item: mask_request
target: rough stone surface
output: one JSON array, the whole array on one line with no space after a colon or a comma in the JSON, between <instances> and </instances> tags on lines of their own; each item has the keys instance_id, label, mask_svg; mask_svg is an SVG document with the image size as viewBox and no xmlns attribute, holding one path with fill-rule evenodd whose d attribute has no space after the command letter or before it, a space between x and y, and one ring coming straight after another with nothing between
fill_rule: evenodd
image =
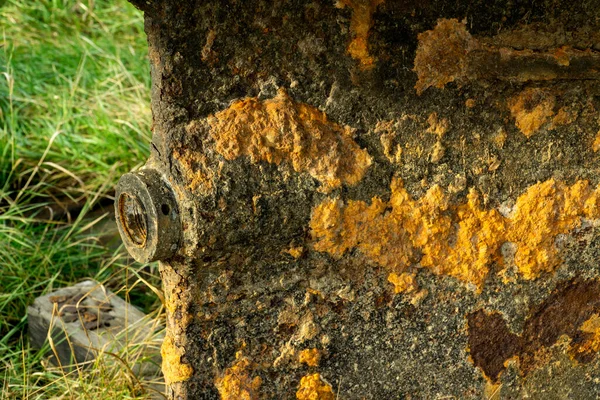
<instances>
[{"instance_id":1,"label":"rough stone surface","mask_svg":"<svg viewBox=\"0 0 600 400\"><path fill-rule=\"evenodd\" d=\"M264 399L521 398L595 398L600 396L600 307L598 151L600 123L600 2L460 0L220 1L135 0L145 12L151 64L154 125L151 164L168 175L183 217L183 238L177 256L160 264L168 314L168 332L163 349L164 370L172 399ZM319 356L305 361L313 348Z\"/></svg>"}]
</instances>

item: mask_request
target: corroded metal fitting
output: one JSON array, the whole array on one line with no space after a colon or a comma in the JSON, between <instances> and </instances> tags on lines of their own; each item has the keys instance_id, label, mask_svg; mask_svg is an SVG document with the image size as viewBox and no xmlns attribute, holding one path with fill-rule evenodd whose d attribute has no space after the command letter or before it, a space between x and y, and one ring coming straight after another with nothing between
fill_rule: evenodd
<instances>
[{"instance_id":1,"label":"corroded metal fitting","mask_svg":"<svg viewBox=\"0 0 600 400\"><path fill-rule=\"evenodd\" d=\"M143 263L167 259L173 256L177 251L181 234L181 224L176 201L172 190L156 169L143 169L136 172L124 174L117 184L115 208L117 225L122 239L130 255L137 261Z\"/></svg>"}]
</instances>

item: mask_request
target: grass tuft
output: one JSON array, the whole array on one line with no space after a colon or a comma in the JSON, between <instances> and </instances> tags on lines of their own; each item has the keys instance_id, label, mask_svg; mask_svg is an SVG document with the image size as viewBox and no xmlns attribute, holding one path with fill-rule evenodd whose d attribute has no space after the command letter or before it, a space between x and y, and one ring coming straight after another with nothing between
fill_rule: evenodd
<instances>
[{"instance_id":1,"label":"grass tuft","mask_svg":"<svg viewBox=\"0 0 600 400\"><path fill-rule=\"evenodd\" d=\"M44 353L30 349L27 337L26 308L38 296L88 278L99 281L154 316L153 323L162 319L156 267L132 263L119 245L115 247L111 222L113 189L119 176L142 163L149 153L151 115L149 90L150 78L142 14L124 0L0 0L0 380L0 398L13 399L109 399L145 398L149 391L130 374L130 369L144 354L140 347L126 348L123 354L101 353L93 368L68 373L50 366ZM155 347L160 340L148 337L148 345Z\"/></svg>"}]
</instances>

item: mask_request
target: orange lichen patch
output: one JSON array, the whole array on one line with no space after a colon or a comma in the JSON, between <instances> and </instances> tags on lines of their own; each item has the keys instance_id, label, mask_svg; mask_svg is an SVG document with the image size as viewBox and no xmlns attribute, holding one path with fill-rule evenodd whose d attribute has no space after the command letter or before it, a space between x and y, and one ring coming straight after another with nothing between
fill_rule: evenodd
<instances>
[{"instance_id":1,"label":"orange lichen patch","mask_svg":"<svg viewBox=\"0 0 600 400\"><path fill-rule=\"evenodd\" d=\"M416 274L412 273L405 273L397 274L392 272L388 276L388 281L394 285L394 293L398 294L401 293L410 293L414 292L419 289L415 278Z\"/></svg>"},{"instance_id":2,"label":"orange lichen patch","mask_svg":"<svg viewBox=\"0 0 600 400\"><path fill-rule=\"evenodd\" d=\"M557 251L554 245L554 241L557 235L567 233L581 224L581 217L596 217L597 211L589 205L598 203L598 191L593 191L587 181L579 181L570 187L551 179L545 182L534 185L518 198L507 235L507 240L513 242L518 246L514 261L522 275L526 279L533 279L539 276L544 271L552 271L561 261Z\"/></svg>"},{"instance_id":3,"label":"orange lichen patch","mask_svg":"<svg viewBox=\"0 0 600 400\"><path fill-rule=\"evenodd\" d=\"M553 118L549 129L554 129L557 127L572 124L577 118L578 114L574 111L567 107L561 107Z\"/></svg>"},{"instance_id":4,"label":"orange lichen patch","mask_svg":"<svg viewBox=\"0 0 600 400\"><path fill-rule=\"evenodd\" d=\"M384 154L389 161L394 163L398 163L401 161L402 153L402 148L400 144L394 145L396 139L398 135L395 125L394 121L379 121L376 125L374 132L380 135L380 142L381 142Z\"/></svg>"},{"instance_id":5,"label":"orange lichen patch","mask_svg":"<svg viewBox=\"0 0 600 400\"><path fill-rule=\"evenodd\" d=\"M553 109L555 102L555 97L546 90L538 88L527 88L518 95L509 100L509 106L511 114L515 120L517 128L528 138L538 131L554 114Z\"/></svg>"},{"instance_id":6,"label":"orange lichen patch","mask_svg":"<svg viewBox=\"0 0 600 400\"><path fill-rule=\"evenodd\" d=\"M166 383L169 384L188 380L193 374L193 369L189 364L185 364L181 362L182 351L175 345L172 335L167 334L161 347L162 365L162 369Z\"/></svg>"},{"instance_id":7,"label":"orange lichen patch","mask_svg":"<svg viewBox=\"0 0 600 400\"><path fill-rule=\"evenodd\" d=\"M259 376L251 377L252 370L254 369L254 364L248 358L244 357L238 351L234 365L226 369L224 373L215 380L215 384L222 400L254 400L259 398L259 390L262 384L262 380Z\"/></svg>"},{"instance_id":8,"label":"orange lichen patch","mask_svg":"<svg viewBox=\"0 0 600 400\"><path fill-rule=\"evenodd\" d=\"M445 148L439 140L433 145L431 152L430 161L433 163L438 163L444 156L445 152Z\"/></svg>"},{"instance_id":9,"label":"orange lichen patch","mask_svg":"<svg viewBox=\"0 0 600 400\"><path fill-rule=\"evenodd\" d=\"M448 208L447 198L438 185L428 190L424 197L416 201L410 198L399 179L392 181L392 193L388 205L375 196L370 206L361 201L349 201L346 206L340 200L328 199L313 210L311 225L316 250L325 251L338 257L351 248L357 248L370 259L394 272L401 272L416 262L438 274L445 274L481 286L488 272L488 265L502 243L501 238L504 224L499 213L495 211L484 211L479 209L479 198L473 190L467 204L457 209L458 221L458 231L453 227L450 215L446 212ZM456 238L455 244L450 244L452 237Z\"/></svg>"},{"instance_id":10,"label":"orange lichen patch","mask_svg":"<svg viewBox=\"0 0 600 400\"><path fill-rule=\"evenodd\" d=\"M387 279L402 289L406 276L399 275L412 265L418 263L436 274L450 276L475 285L481 289L493 262L503 263L499 249L505 241L513 242L517 247L514 261L524 279L536 279L541 273L553 271L561 261L554 244L555 238L579 226L582 218L600 218L600 189L592 190L587 181L579 181L570 187L552 180L534 185L517 199L514 214L509 218L503 217L497 210L483 210L478 192L473 189L469 191L466 203L450 207L446 196L439 186L433 186L420 200L412 200L398 178L391 183L391 196L388 204L375 196L370 205L362 201L349 201L345 204L340 199L327 199L314 208L310 225L314 241L314 249L340 258L348 250L355 248L374 262L388 269L391 273Z\"/></svg>"},{"instance_id":11,"label":"orange lichen patch","mask_svg":"<svg viewBox=\"0 0 600 400\"><path fill-rule=\"evenodd\" d=\"M418 35L418 46L414 63L414 70L417 74L418 78L415 88L418 94L431 87L443 88L446 84L462 78L466 73L466 57L469 50L478 44L466 29L466 21L460 22L456 19L440 19L433 30L423 32Z\"/></svg>"},{"instance_id":12,"label":"orange lichen patch","mask_svg":"<svg viewBox=\"0 0 600 400\"><path fill-rule=\"evenodd\" d=\"M173 158L178 161L183 174L187 179L187 188L193 191L200 191L203 193L207 193L213 189L212 179L212 173L205 166L205 157L201 152L193 151L189 151L185 149L175 149L173 152Z\"/></svg>"},{"instance_id":13,"label":"orange lichen patch","mask_svg":"<svg viewBox=\"0 0 600 400\"><path fill-rule=\"evenodd\" d=\"M352 39L347 48L347 51L350 56L360 62L360 68L363 70L371 70L375 65L375 58L369 54L368 43L369 32L373 24L372 17L377 7L386 0L341 0L341 4L352 8L352 15L350 25L350 31L352 35Z\"/></svg>"},{"instance_id":14,"label":"orange lichen patch","mask_svg":"<svg viewBox=\"0 0 600 400\"><path fill-rule=\"evenodd\" d=\"M501 128L492 139L494 143L499 149L503 148L506 142L508 136L506 132L503 128Z\"/></svg>"},{"instance_id":15,"label":"orange lichen patch","mask_svg":"<svg viewBox=\"0 0 600 400\"><path fill-rule=\"evenodd\" d=\"M304 248L300 246L301 247L290 247L290 248L283 251L283 252L288 254L294 258L297 259L301 257L304 252Z\"/></svg>"},{"instance_id":16,"label":"orange lichen patch","mask_svg":"<svg viewBox=\"0 0 600 400\"><path fill-rule=\"evenodd\" d=\"M429 127L426 132L437 135L440 140L442 136L448 131L449 127L449 123L448 119L444 118L439 118L437 112L432 112L428 117L428 121Z\"/></svg>"},{"instance_id":17,"label":"orange lichen patch","mask_svg":"<svg viewBox=\"0 0 600 400\"><path fill-rule=\"evenodd\" d=\"M594 152L598 152L600 149L600 132L599 130L595 138L594 142L592 146L592 149Z\"/></svg>"},{"instance_id":18,"label":"orange lichen patch","mask_svg":"<svg viewBox=\"0 0 600 400\"><path fill-rule=\"evenodd\" d=\"M570 48L567 46L562 46L564 47L557 48L552 55L555 59L558 65L564 66L568 66L570 65L570 61L569 52Z\"/></svg>"},{"instance_id":19,"label":"orange lichen patch","mask_svg":"<svg viewBox=\"0 0 600 400\"><path fill-rule=\"evenodd\" d=\"M319 365L321 354L319 350L315 348L310 349L306 349L301 351L299 355L298 360L300 363L304 363L312 367L316 367Z\"/></svg>"},{"instance_id":20,"label":"orange lichen patch","mask_svg":"<svg viewBox=\"0 0 600 400\"><path fill-rule=\"evenodd\" d=\"M474 108L476 104L476 101L474 99L470 98L465 101L465 106L468 108Z\"/></svg>"},{"instance_id":21,"label":"orange lichen patch","mask_svg":"<svg viewBox=\"0 0 600 400\"><path fill-rule=\"evenodd\" d=\"M264 161L279 165L282 161L290 162L296 172L307 172L322 183L324 192L345 184L352 185L361 180L371 163L371 157L353 141L351 129L329 121L326 115L311 105L294 102L282 88L275 98L263 101L253 98L248 98L236 101L228 108L208 118L212 136L216 142L216 150L229 161L244 155L249 156L252 162Z\"/></svg>"},{"instance_id":22,"label":"orange lichen patch","mask_svg":"<svg viewBox=\"0 0 600 400\"><path fill-rule=\"evenodd\" d=\"M499 260L499 252L506 226L504 219L497 210L482 210L479 196L475 189L470 189L467 203L456 207L456 221L458 225L454 244L450 245L447 237L439 252L428 251L420 264L430 267L437 274L452 276L463 281L473 283L481 287L489 271L489 266L492 262Z\"/></svg>"},{"instance_id":23,"label":"orange lichen patch","mask_svg":"<svg viewBox=\"0 0 600 400\"><path fill-rule=\"evenodd\" d=\"M600 349L600 315L596 313L584 322L579 329L581 338L579 342L572 345L571 353L574 354L574 358L581 360L591 360Z\"/></svg>"},{"instance_id":24,"label":"orange lichen patch","mask_svg":"<svg viewBox=\"0 0 600 400\"><path fill-rule=\"evenodd\" d=\"M319 373L314 373L316 374L307 375L301 378L300 384L295 397L299 400L334 400L335 396L330 385L322 380Z\"/></svg>"}]
</instances>

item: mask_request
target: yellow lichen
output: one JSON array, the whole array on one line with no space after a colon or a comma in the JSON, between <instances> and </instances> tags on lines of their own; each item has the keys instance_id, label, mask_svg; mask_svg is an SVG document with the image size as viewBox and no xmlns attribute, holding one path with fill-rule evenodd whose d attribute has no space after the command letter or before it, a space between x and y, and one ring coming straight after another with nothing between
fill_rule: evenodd
<instances>
[{"instance_id":1,"label":"yellow lichen","mask_svg":"<svg viewBox=\"0 0 600 400\"><path fill-rule=\"evenodd\" d=\"M375 133L380 134L380 140L384 154L389 161L393 163L400 163L402 156L402 149L401 145L397 144L394 147L394 142L398 135L396 127L394 125L394 121L379 121L374 130Z\"/></svg>"},{"instance_id":2,"label":"yellow lichen","mask_svg":"<svg viewBox=\"0 0 600 400\"><path fill-rule=\"evenodd\" d=\"M364 70L372 69L375 65L375 58L369 54L368 41L369 32L373 23L372 16L378 6L386 0L341 0L341 4L352 8L352 15L350 25L350 30L352 37L351 41L348 46L347 51L350 56L360 62L360 68Z\"/></svg>"},{"instance_id":3,"label":"yellow lichen","mask_svg":"<svg viewBox=\"0 0 600 400\"><path fill-rule=\"evenodd\" d=\"M301 351L299 355L298 360L300 363L304 363L312 367L316 367L319 365L321 354L319 350L315 348L310 349L306 349Z\"/></svg>"},{"instance_id":4,"label":"yellow lichen","mask_svg":"<svg viewBox=\"0 0 600 400\"><path fill-rule=\"evenodd\" d=\"M584 341L573 346L573 352L577 355L594 354L600 351L600 317L598 314L594 314L583 323L579 329L582 333L587 334L587 336Z\"/></svg>"},{"instance_id":5,"label":"yellow lichen","mask_svg":"<svg viewBox=\"0 0 600 400\"><path fill-rule=\"evenodd\" d=\"M167 334L162 344L161 350L162 362L162 369L166 383L169 384L188 380L193 375L193 369L189 364L185 364L181 362L182 353L175 344L172 335Z\"/></svg>"},{"instance_id":6,"label":"yellow lichen","mask_svg":"<svg viewBox=\"0 0 600 400\"><path fill-rule=\"evenodd\" d=\"M554 242L557 235L567 233L580 224L582 217L599 219L600 189L593 191L587 181L579 181L570 187L552 180L534 185L517 199L513 215L509 218L503 217L497 210L483 210L478 192L473 189L469 191L466 203L450 207L446 194L437 186L431 187L420 200L412 200L398 178L392 181L390 201L386 203L377 197L373 198L370 205L362 201L349 201L345 204L340 199L327 199L314 208L310 225L316 250L340 257L348 250L355 248L375 263L389 269L389 281L402 288L401 275L409 266L419 263L436 274L450 276L475 285L481 289L493 262L503 265L499 248L509 240L517 245L514 261L524 279L534 279L544 272L553 271L560 261Z\"/></svg>"},{"instance_id":7,"label":"yellow lichen","mask_svg":"<svg viewBox=\"0 0 600 400\"><path fill-rule=\"evenodd\" d=\"M188 151L184 149L175 149L173 152L173 158L179 162L181 170L187 179L187 187L193 191L200 191L204 193L209 192L213 187L211 178L211 174L208 169L204 168L205 157L201 152L193 151Z\"/></svg>"},{"instance_id":8,"label":"yellow lichen","mask_svg":"<svg viewBox=\"0 0 600 400\"><path fill-rule=\"evenodd\" d=\"M498 253L503 242L502 237L505 230L505 221L499 212L495 210L482 210L479 196L475 189L470 189L467 203L457 207L455 221L458 225L453 245L449 243L449 237L441 238L444 242L439 246L441 251L434 251L428 250L421 261L422 265L430 268L437 274L452 276L463 281L472 283L481 287L489 271L489 267L493 261L498 259Z\"/></svg>"},{"instance_id":9,"label":"yellow lichen","mask_svg":"<svg viewBox=\"0 0 600 400\"><path fill-rule=\"evenodd\" d=\"M538 131L554 114L553 109L555 102L555 97L546 90L538 88L527 88L519 94L509 100L509 106L511 114L515 120L517 128L528 138Z\"/></svg>"},{"instance_id":10,"label":"yellow lichen","mask_svg":"<svg viewBox=\"0 0 600 400\"><path fill-rule=\"evenodd\" d=\"M432 112L428 117L427 123L428 121L429 126L426 132L436 135L441 139L444 134L448 131L449 127L449 122L447 118L439 118L437 112Z\"/></svg>"},{"instance_id":11,"label":"yellow lichen","mask_svg":"<svg viewBox=\"0 0 600 400\"><path fill-rule=\"evenodd\" d=\"M594 142L592 146L592 149L594 152L598 152L600 149L600 132L599 130L595 138Z\"/></svg>"},{"instance_id":12,"label":"yellow lichen","mask_svg":"<svg viewBox=\"0 0 600 400\"><path fill-rule=\"evenodd\" d=\"M294 258L297 259L301 257L304 252L304 248L301 246L299 247L290 247L290 248L283 251L283 252L288 254Z\"/></svg>"},{"instance_id":13,"label":"yellow lichen","mask_svg":"<svg viewBox=\"0 0 600 400\"><path fill-rule=\"evenodd\" d=\"M361 180L371 163L371 157L353 141L351 129L329 121L326 115L314 107L293 101L284 90L280 90L275 98L263 101L256 98L248 98L236 101L228 108L208 118L211 134L216 142L216 150L229 161L244 155L249 156L252 162L264 161L278 165L284 161L289 162L297 172L307 172L322 183L324 192L345 184L352 185Z\"/></svg>"},{"instance_id":14,"label":"yellow lichen","mask_svg":"<svg viewBox=\"0 0 600 400\"><path fill-rule=\"evenodd\" d=\"M518 198L506 237L508 241L514 242L517 246L514 262L525 279L535 279L541 272L552 271L561 261L554 245L554 241L557 235L567 233L581 224L581 217L593 217L597 211L587 205L597 202L598 194L591 189L587 181L579 181L570 187L551 179L547 181L531 186L525 193Z\"/></svg>"},{"instance_id":15,"label":"yellow lichen","mask_svg":"<svg viewBox=\"0 0 600 400\"><path fill-rule=\"evenodd\" d=\"M505 130L501 127L496 134L492 139L497 148L502 149L504 146L507 139L507 135Z\"/></svg>"},{"instance_id":16,"label":"yellow lichen","mask_svg":"<svg viewBox=\"0 0 600 400\"><path fill-rule=\"evenodd\" d=\"M403 293L411 293L417 290L418 286L415 278L417 274L411 273L405 273L397 274L393 272L388 275L388 281L394 285L394 291L396 294Z\"/></svg>"},{"instance_id":17,"label":"yellow lichen","mask_svg":"<svg viewBox=\"0 0 600 400\"><path fill-rule=\"evenodd\" d=\"M330 385L322 380L319 373L307 375L301 378L300 384L295 397L299 400L334 400L335 396Z\"/></svg>"},{"instance_id":18,"label":"yellow lichen","mask_svg":"<svg viewBox=\"0 0 600 400\"><path fill-rule=\"evenodd\" d=\"M572 123L576 120L578 115L577 112L567 107L561 107L553 118L549 129L553 130L560 126L564 126Z\"/></svg>"},{"instance_id":19,"label":"yellow lichen","mask_svg":"<svg viewBox=\"0 0 600 400\"><path fill-rule=\"evenodd\" d=\"M236 355L236 361L232 366L226 369L224 373L216 378L215 383L222 400L254 400L259 398L259 390L262 384L262 380L259 376L251 377L251 373L254 368L253 364L247 357L242 357L239 351Z\"/></svg>"}]
</instances>

